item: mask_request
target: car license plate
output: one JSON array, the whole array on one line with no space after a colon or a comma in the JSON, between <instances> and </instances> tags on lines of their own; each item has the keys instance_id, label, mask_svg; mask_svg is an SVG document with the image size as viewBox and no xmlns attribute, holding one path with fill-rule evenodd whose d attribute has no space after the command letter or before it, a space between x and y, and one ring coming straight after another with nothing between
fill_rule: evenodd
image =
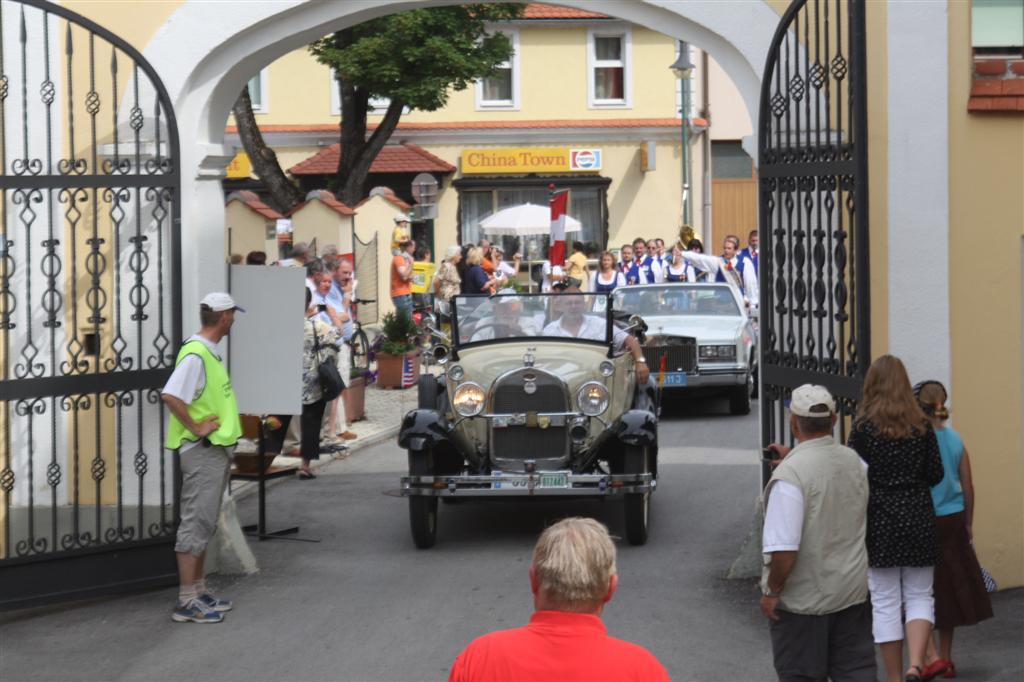
<instances>
[{"instance_id":1,"label":"car license plate","mask_svg":"<svg viewBox=\"0 0 1024 682\"><path fill-rule=\"evenodd\" d=\"M569 488L568 474L564 472L539 473L534 480L534 488ZM520 489L525 490L530 488L530 477L521 475L510 475L502 473L495 473L502 478L491 482L491 489Z\"/></svg>"},{"instance_id":2,"label":"car license plate","mask_svg":"<svg viewBox=\"0 0 1024 682\"><path fill-rule=\"evenodd\" d=\"M666 386L687 386L687 374L680 372L675 372L673 373L665 373L663 385Z\"/></svg>"}]
</instances>

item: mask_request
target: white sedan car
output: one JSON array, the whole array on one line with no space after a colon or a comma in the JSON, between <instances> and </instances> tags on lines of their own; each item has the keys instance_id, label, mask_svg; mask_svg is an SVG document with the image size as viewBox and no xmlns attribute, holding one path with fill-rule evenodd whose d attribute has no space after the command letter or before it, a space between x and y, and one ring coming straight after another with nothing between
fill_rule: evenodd
<instances>
[{"instance_id":1,"label":"white sedan car","mask_svg":"<svg viewBox=\"0 0 1024 682\"><path fill-rule=\"evenodd\" d=\"M647 326L644 350L651 374L665 390L705 394L718 393L728 395L731 414L749 414L751 397L756 396L757 346L757 325L747 313L741 296L735 287L724 283L666 283L623 287L614 290L614 309L642 317Z\"/></svg>"}]
</instances>

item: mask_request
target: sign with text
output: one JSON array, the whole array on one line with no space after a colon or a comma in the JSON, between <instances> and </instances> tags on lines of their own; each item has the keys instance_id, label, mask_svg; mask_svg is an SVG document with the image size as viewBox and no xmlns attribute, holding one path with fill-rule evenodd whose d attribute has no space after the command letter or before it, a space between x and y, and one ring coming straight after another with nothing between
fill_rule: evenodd
<instances>
[{"instance_id":1,"label":"sign with text","mask_svg":"<svg viewBox=\"0 0 1024 682\"><path fill-rule=\"evenodd\" d=\"M601 171L602 167L602 150L597 148L582 148L578 149L565 147L533 148L514 147L464 150L461 155L461 170L463 174L554 173Z\"/></svg>"},{"instance_id":2,"label":"sign with text","mask_svg":"<svg viewBox=\"0 0 1024 682\"><path fill-rule=\"evenodd\" d=\"M249 178L252 174L253 170L251 161L248 156L244 151L239 151L226 168L226 177L232 179L240 179Z\"/></svg>"}]
</instances>

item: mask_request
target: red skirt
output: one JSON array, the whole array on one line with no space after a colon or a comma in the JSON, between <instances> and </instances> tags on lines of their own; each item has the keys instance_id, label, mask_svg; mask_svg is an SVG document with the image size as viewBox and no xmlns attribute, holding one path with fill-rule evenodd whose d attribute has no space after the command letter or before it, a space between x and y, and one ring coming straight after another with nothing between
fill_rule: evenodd
<instances>
[{"instance_id":1,"label":"red skirt","mask_svg":"<svg viewBox=\"0 0 1024 682\"><path fill-rule=\"evenodd\" d=\"M935 518L939 538L941 557L935 568L933 586L935 602L935 628L946 629L975 624L993 616L990 599L986 590L980 567L968 535L965 520L966 515L963 512Z\"/></svg>"}]
</instances>

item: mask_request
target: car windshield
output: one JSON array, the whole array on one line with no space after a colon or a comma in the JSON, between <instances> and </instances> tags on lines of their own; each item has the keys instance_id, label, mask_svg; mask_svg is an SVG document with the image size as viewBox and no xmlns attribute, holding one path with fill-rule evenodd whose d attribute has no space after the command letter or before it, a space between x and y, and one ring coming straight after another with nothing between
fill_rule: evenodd
<instances>
[{"instance_id":1,"label":"car windshield","mask_svg":"<svg viewBox=\"0 0 1024 682\"><path fill-rule=\"evenodd\" d=\"M714 286L678 284L672 284L663 286L650 286L618 288L614 292L613 304L616 310L625 310L643 317L663 315L704 316L739 316L740 312L733 294L728 285Z\"/></svg>"},{"instance_id":2,"label":"car windshield","mask_svg":"<svg viewBox=\"0 0 1024 682\"><path fill-rule=\"evenodd\" d=\"M532 338L566 338L603 343L611 343L607 319L607 296L603 294L557 293L553 294L501 294L493 296L458 296L453 299L453 315L456 332L456 344L460 346L478 342Z\"/></svg>"}]
</instances>

